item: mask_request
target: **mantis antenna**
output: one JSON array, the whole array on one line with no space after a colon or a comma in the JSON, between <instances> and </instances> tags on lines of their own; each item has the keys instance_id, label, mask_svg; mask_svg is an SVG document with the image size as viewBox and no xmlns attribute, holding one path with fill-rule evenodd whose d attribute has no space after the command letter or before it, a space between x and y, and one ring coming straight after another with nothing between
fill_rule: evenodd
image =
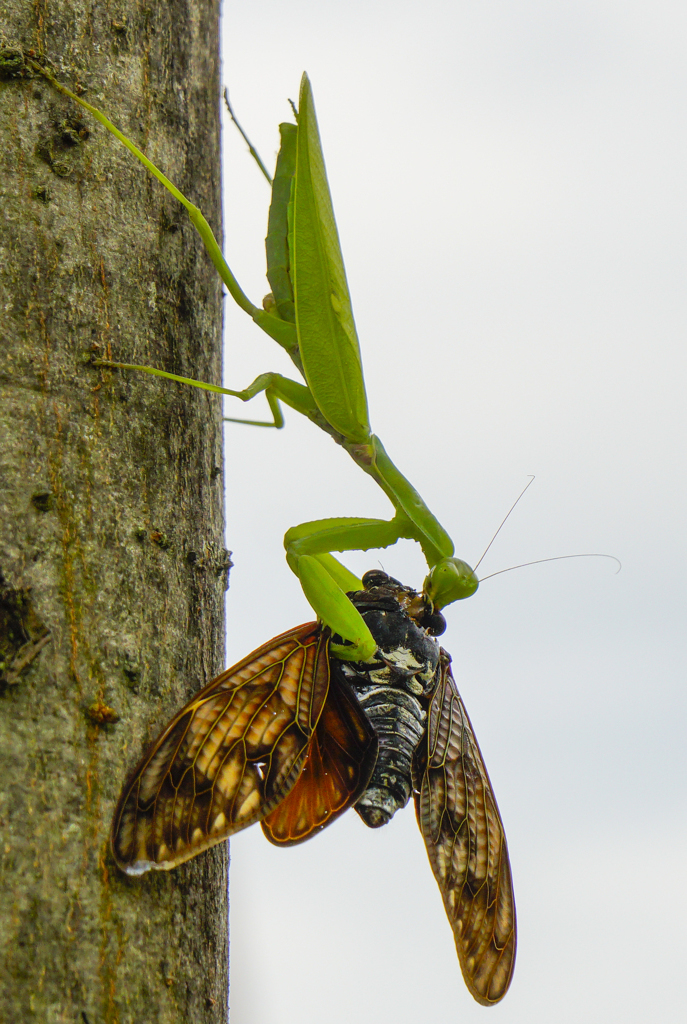
<instances>
[{"instance_id":1,"label":"mantis antenna","mask_svg":"<svg viewBox=\"0 0 687 1024\"><path fill-rule=\"evenodd\" d=\"M520 568L552 561L558 560L587 557L598 557L612 559L617 563L618 567L615 573L616 574L621 570L622 564L617 557L606 553L576 553L539 559L520 564L500 570L481 578L480 583L497 575Z\"/></svg>"},{"instance_id":2,"label":"mantis antenna","mask_svg":"<svg viewBox=\"0 0 687 1024\"><path fill-rule=\"evenodd\" d=\"M535 476L531 473L529 481L522 490L503 519L493 536L476 565L475 566L475 572L483 560L509 517L527 490L534 481Z\"/></svg>"},{"instance_id":3,"label":"mantis antenna","mask_svg":"<svg viewBox=\"0 0 687 1024\"><path fill-rule=\"evenodd\" d=\"M600 557L612 559L617 563L618 567L615 574L621 570L622 565L619 559L615 556L604 553L576 553L539 559L523 563L500 570L480 578L480 583L497 575L527 566L558 560L586 557ZM474 567L476 571L509 517L535 479L535 475L530 475L529 481L522 490L500 524L479 560Z\"/></svg>"}]
</instances>

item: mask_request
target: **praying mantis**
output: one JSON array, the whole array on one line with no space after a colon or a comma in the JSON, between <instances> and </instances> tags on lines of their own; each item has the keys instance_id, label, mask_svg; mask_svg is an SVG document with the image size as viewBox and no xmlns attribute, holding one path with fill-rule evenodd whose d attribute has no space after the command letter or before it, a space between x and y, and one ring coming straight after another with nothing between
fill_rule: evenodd
<instances>
[{"instance_id":1,"label":"praying mantis","mask_svg":"<svg viewBox=\"0 0 687 1024\"><path fill-rule=\"evenodd\" d=\"M379 438L371 430L359 345L325 167L310 81L304 73L300 88L297 124L280 124L281 145L274 175L266 241L267 275L272 292L260 307L251 302L239 286L203 213L120 131L100 111L49 76L55 86L87 110L141 162L186 209L228 291L239 307L270 337L286 351L303 379L302 383L275 373L262 373L245 389L233 390L149 367L99 359L95 365L141 371L247 401L264 393L273 417L272 422L234 420L259 426L283 427L282 403L307 418L331 436L382 489L394 508L391 520L343 517L305 522L288 530L284 538L287 559L316 615L344 642L332 644L332 653L344 660L367 661L378 647L363 618L345 594L361 589L361 581L331 553L389 547L402 538L419 542L429 569L422 590L437 610L472 595L478 587L477 575L465 561L455 557L452 539L413 486L392 462ZM44 75L43 66L32 65Z\"/></svg>"},{"instance_id":2,"label":"praying mantis","mask_svg":"<svg viewBox=\"0 0 687 1024\"><path fill-rule=\"evenodd\" d=\"M232 298L290 357L304 382L267 372L239 391L144 366L97 359L95 365L141 371L247 401L264 393L273 421L233 420L262 426L283 427L282 403L305 417L331 436L385 493L395 512L390 520L344 517L305 522L286 531L286 558L318 618L272 639L209 683L179 710L144 754L123 788L113 818L110 849L120 869L130 875L173 868L257 821L275 845L293 845L312 837L352 806L372 829L384 824L413 797L419 824L453 932L464 979L476 1001L488 1006L503 998L512 978L516 945L515 907L505 834L484 762L451 670L451 657L435 640L446 628L440 609L475 592L479 584L474 570L455 555L453 541L371 431L359 346L325 168L310 82L302 77L296 121L280 126L281 144L273 183L267 235L267 276L272 291L260 308L251 302L237 283L204 216L142 152L97 109L56 81L42 65L30 63L115 135L185 208ZM419 543L429 568L420 593L375 569L359 579L331 553L387 547L404 537Z\"/></svg>"}]
</instances>

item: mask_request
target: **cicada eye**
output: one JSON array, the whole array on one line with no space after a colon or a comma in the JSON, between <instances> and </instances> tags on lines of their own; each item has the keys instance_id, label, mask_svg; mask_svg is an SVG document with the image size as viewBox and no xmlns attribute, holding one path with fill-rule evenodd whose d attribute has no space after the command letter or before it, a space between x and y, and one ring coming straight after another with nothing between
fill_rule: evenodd
<instances>
[{"instance_id":1,"label":"cicada eye","mask_svg":"<svg viewBox=\"0 0 687 1024\"><path fill-rule=\"evenodd\" d=\"M423 618L421 625L433 636L440 636L446 631L447 625L445 618L442 613L438 611L434 611Z\"/></svg>"},{"instance_id":2,"label":"cicada eye","mask_svg":"<svg viewBox=\"0 0 687 1024\"><path fill-rule=\"evenodd\" d=\"M386 586L397 582L384 572L380 570L370 570L365 573L362 578L362 582L365 589L369 590L376 587Z\"/></svg>"}]
</instances>

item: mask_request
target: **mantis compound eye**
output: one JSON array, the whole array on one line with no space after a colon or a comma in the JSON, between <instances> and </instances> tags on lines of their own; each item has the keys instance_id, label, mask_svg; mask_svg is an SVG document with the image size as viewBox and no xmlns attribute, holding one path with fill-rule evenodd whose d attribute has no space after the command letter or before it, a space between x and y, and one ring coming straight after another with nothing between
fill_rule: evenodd
<instances>
[{"instance_id":1,"label":"mantis compound eye","mask_svg":"<svg viewBox=\"0 0 687 1024\"><path fill-rule=\"evenodd\" d=\"M425 579L423 587L424 592L437 610L455 601L471 596L478 588L479 582L473 569L465 562L456 558L447 558L435 565Z\"/></svg>"}]
</instances>

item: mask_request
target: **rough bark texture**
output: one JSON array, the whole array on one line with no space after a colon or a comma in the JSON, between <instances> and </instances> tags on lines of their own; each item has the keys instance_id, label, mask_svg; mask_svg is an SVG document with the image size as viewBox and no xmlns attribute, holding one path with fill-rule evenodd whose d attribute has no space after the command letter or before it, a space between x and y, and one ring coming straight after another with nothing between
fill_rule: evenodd
<instances>
[{"instance_id":1,"label":"rough bark texture","mask_svg":"<svg viewBox=\"0 0 687 1024\"><path fill-rule=\"evenodd\" d=\"M220 228L217 0L80 0L0 0L0 196L0 858L0 1021L142 1024L225 1022L227 975L226 853L224 845L173 871L128 880L116 870L108 849L109 822L120 788L147 741L193 691L220 671L223 653L222 606L229 562L223 543L220 407L218 397L140 375L100 371L89 362L94 353L220 382L220 290L217 277L183 212L113 138L42 79L22 76L15 47L49 56L58 77L106 112L205 212L216 231Z\"/></svg>"}]
</instances>

